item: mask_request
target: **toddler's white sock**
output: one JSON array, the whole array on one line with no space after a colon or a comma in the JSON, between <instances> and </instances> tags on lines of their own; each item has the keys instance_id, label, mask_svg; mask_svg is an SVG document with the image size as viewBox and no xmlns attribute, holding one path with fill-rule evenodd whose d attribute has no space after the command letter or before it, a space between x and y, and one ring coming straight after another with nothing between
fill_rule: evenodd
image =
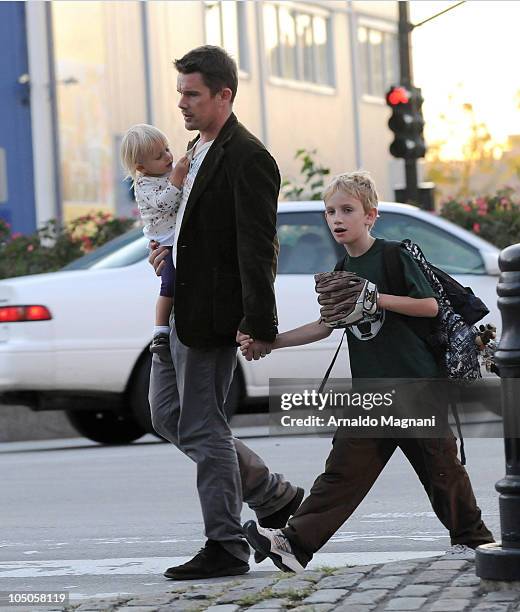
<instances>
[{"instance_id":1,"label":"toddler's white sock","mask_svg":"<svg viewBox=\"0 0 520 612\"><path fill-rule=\"evenodd\" d=\"M153 335L154 337L160 334L169 334L170 330L169 326L160 326L156 325L155 327L154 325Z\"/></svg>"}]
</instances>

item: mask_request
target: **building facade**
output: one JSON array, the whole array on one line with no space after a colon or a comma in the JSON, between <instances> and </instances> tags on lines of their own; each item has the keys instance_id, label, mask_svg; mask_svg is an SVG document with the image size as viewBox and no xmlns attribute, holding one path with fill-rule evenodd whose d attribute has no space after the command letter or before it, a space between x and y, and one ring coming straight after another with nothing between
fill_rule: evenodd
<instances>
[{"instance_id":1,"label":"building facade","mask_svg":"<svg viewBox=\"0 0 520 612\"><path fill-rule=\"evenodd\" d=\"M392 199L393 187L401 181L400 164L387 154L391 138L384 94L389 85L398 81L397 26L397 3L392 1L333 1L293 2L289 0L137 2L130 1L46 2L0 2L1 89L0 138L0 217L10 221L15 231L30 231L53 216L66 221L95 209L126 215L133 209L131 193L120 168L118 151L122 135L131 124L142 122L154 123L169 136L175 157L181 155L189 138L177 108L176 73L171 60L204 43L222 45L236 58L239 69L239 90L234 109L241 121L264 142L278 161L283 177L298 180L299 162L294 159L296 149L316 150L316 160L334 173L361 168L372 171L383 199Z\"/></svg>"}]
</instances>

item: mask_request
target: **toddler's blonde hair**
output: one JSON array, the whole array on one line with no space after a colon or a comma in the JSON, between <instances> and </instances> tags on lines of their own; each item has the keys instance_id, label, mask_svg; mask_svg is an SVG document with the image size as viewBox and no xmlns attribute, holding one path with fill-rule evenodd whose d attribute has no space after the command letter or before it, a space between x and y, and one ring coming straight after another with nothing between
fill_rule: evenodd
<instances>
[{"instance_id":1,"label":"toddler's blonde hair","mask_svg":"<svg viewBox=\"0 0 520 612\"><path fill-rule=\"evenodd\" d=\"M120 154L122 165L126 172L126 178L131 178L134 182L136 179L137 171L136 167L141 163L143 158L152 153L153 146L158 143L168 146L168 140L165 134L160 130L152 125L144 124L136 124L127 130L122 140Z\"/></svg>"},{"instance_id":2,"label":"toddler's blonde hair","mask_svg":"<svg viewBox=\"0 0 520 612\"><path fill-rule=\"evenodd\" d=\"M378 204L378 196L375 184L369 173L365 171L356 171L354 172L346 173L335 176L330 183L325 189L323 194L323 198L325 202L336 193L340 191L360 201L363 207L365 213L369 213L372 208L377 210Z\"/></svg>"}]
</instances>

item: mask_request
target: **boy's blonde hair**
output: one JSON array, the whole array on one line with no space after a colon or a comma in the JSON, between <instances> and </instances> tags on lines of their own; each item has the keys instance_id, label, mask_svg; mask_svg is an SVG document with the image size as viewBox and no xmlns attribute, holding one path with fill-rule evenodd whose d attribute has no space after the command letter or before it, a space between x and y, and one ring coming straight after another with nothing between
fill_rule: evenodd
<instances>
[{"instance_id":1,"label":"boy's blonde hair","mask_svg":"<svg viewBox=\"0 0 520 612\"><path fill-rule=\"evenodd\" d=\"M323 198L325 202L336 193L340 191L360 201L363 207L365 213L369 213L372 208L377 210L378 204L378 196L374 181L368 172L364 171L355 171L357 172L346 173L335 176L330 183L325 189L323 194Z\"/></svg>"},{"instance_id":2,"label":"boy's blonde hair","mask_svg":"<svg viewBox=\"0 0 520 612\"><path fill-rule=\"evenodd\" d=\"M143 158L152 153L154 145L158 143L168 146L168 140L165 134L160 130L152 125L144 124L136 124L127 130L122 140L120 154L122 164L127 174L125 178L132 178L135 182L137 171L136 167L142 162Z\"/></svg>"}]
</instances>

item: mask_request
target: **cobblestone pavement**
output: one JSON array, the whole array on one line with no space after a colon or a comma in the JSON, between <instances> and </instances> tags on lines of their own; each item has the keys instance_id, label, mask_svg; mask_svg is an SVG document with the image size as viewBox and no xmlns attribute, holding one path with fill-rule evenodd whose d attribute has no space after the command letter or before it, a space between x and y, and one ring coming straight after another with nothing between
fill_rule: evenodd
<instances>
[{"instance_id":1,"label":"cobblestone pavement","mask_svg":"<svg viewBox=\"0 0 520 612\"><path fill-rule=\"evenodd\" d=\"M436 558L395 562L386 564L336 568L325 567L295 575L277 572L261 578L253 577L220 581L216 580L194 583L172 584L171 592L166 594L86 600L59 610L79 612L227 612L259 611L268 612L290 610L294 612L400 612L417 610L427 612L455 612L467 610L478 612L520 612L520 586L516 583L513 588L490 592L483 591L474 569L473 561Z\"/></svg>"}]
</instances>

